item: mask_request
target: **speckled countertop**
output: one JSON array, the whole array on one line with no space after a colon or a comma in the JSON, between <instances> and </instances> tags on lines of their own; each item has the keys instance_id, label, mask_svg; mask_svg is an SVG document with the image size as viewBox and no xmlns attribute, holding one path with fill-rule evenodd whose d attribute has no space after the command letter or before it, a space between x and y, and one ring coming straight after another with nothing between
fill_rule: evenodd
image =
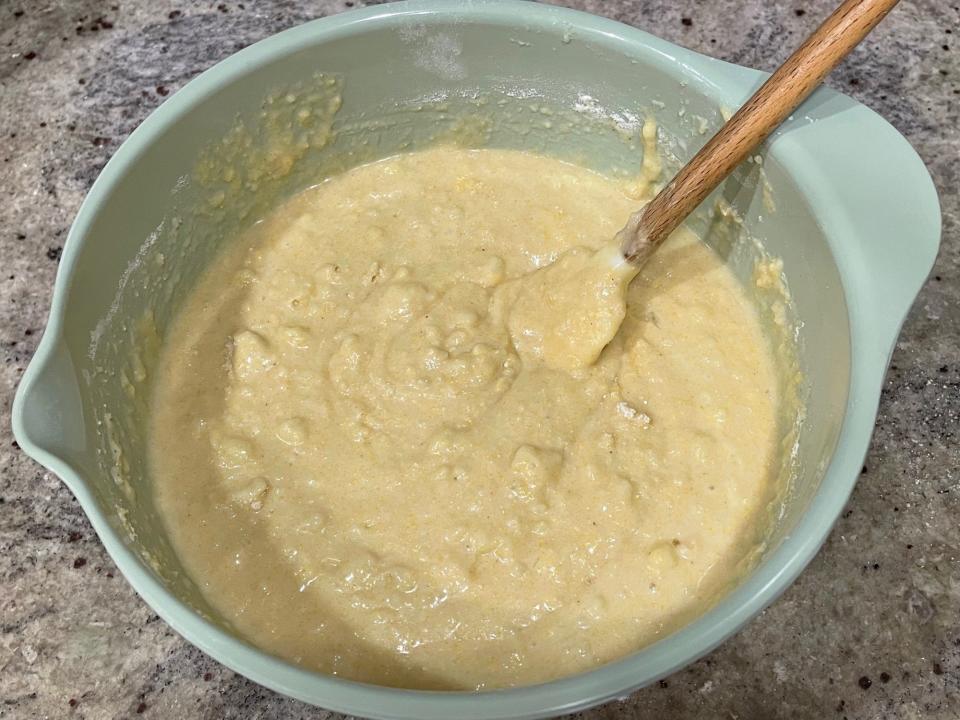
<instances>
[{"instance_id":1,"label":"speckled countertop","mask_svg":"<svg viewBox=\"0 0 960 720\"><path fill-rule=\"evenodd\" d=\"M0 426L0 718L331 718L336 716L281 697L219 666L173 633L134 593L113 566L69 491L18 449L8 427L13 392L43 330L62 243L79 203L110 155L137 124L167 96L214 62L276 31L362 3L315 0L192 2L185 0L1 0L0 11L0 397L4 418ZM668 679L633 696L582 714L581 718L890 719L956 720L960 713L960 208L960 7L945 0L905 0L832 78L832 84L884 114L913 144L930 169L940 191L944 214L943 247L933 275L908 318L888 374L873 442L856 492L822 552L784 596L721 649ZM829 9L834 0L720 0L590 0L570 4L604 14L694 49L742 64L771 70Z\"/></svg>"}]
</instances>

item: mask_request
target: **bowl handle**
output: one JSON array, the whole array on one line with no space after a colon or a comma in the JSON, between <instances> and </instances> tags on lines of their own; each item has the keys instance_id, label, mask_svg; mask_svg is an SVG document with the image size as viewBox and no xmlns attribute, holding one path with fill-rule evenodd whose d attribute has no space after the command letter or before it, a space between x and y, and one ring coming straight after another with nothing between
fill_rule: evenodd
<instances>
[{"instance_id":1,"label":"bowl handle","mask_svg":"<svg viewBox=\"0 0 960 720\"><path fill-rule=\"evenodd\" d=\"M867 350L889 360L904 319L931 270L940 247L941 215L936 188L923 162L907 140L881 116L851 98L823 86L811 95L767 142L787 164L821 223L828 228L833 252L841 268L853 328L862 328ZM687 51L682 58L689 70L711 80L715 90L732 109L740 106L770 75Z\"/></svg>"},{"instance_id":2,"label":"bowl handle","mask_svg":"<svg viewBox=\"0 0 960 720\"><path fill-rule=\"evenodd\" d=\"M938 193L921 158L901 134L871 109L831 90L822 90L810 98L815 101L808 115L794 120L805 125L787 129L779 140L784 151L793 154L799 170L798 179L822 223L830 228L832 249L842 272L852 327L865 329L860 334L866 352L879 354L887 364L904 320L931 270L940 247L941 217Z\"/></svg>"}]
</instances>

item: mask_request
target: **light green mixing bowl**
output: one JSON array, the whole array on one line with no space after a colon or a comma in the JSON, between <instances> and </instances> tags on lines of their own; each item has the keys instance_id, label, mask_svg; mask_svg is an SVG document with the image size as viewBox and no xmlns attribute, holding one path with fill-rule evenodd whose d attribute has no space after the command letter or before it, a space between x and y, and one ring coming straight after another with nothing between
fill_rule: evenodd
<instances>
[{"instance_id":1,"label":"light green mixing bowl","mask_svg":"<svg viewBox=\"0 0 960 720\"><path fill-rule=\"evenodd\" d=\"M796 477L772 537L754 570L708 611L665 639L597 670L540 685L493 692L423 692L374 687L310 672L269 656L234 635L180 569L150 498L143 448L144 399L158 345L150 325L162 333L177 302L232 227L337 168L422 146L438 135L556 154L603 170L636 168L636 118L653 111L674 162L690 157L720 123L720 107L736 108L764 78L763 74L698 55L624 25L577 12L525 2L460 2L442 0L373 7L306 24L249 47L200 76L151 115L116 152L82 205L63 252L48 328L16 394L13 415L15 435L25 451L63 479L78 499L117 565L146 602L183 636L235 671L278 691L334 710L379 718L533 718L571 711L628 694L705 654L746 623L788 586L819 549L854 486L870 439L884 373L903 318L930 270L938 247L941 220L935 190L922 163L904 139L874 112L833 91L820 89L766 146L763 179L754 163L720 190L744 222L732 225L731 267L747 282L754 237L783 262L793 301L808 413L796 446ZM343 80L342 101L330 143L301 147L295 163L224 196L215 187L229 178L199 180L196 161L240 122L254 145L271 140L257 125L266 95L286 87L309 87L318 71ZM709 203L694 221L710 238L716 218Z\"/></svg>"}]
</instances>

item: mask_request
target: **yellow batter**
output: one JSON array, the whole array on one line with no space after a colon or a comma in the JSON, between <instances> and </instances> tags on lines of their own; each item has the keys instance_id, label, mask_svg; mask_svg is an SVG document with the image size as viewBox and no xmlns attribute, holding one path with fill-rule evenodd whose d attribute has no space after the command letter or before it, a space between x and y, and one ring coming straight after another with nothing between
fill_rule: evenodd
<instances>
[{"instance_id":1,"label":"yellow batter","mask_svg":"<svg viewBox=\"0 0 960 720\"><path fill-rule=\"evenodd\" d=\"M596 666L654 641L711 602L755 537L761 507L770 496L777 398L772 361L751 308L731 274L710 250L683 230L658 251L631 286L621 329L600 353L625 311L604 274L566 287L594 298L596 313L565 325L547 278L571 280L594 252L608 243L638 203L617 182L551 159L512 151L436 149L356 168L290 200L236 242L201 281L169 332L155 389L150 458L158 503L183 562L213 605L252 643L308 667L369 682L423 688L480 688L534 683Z\"/></svg>"}]
</instances>

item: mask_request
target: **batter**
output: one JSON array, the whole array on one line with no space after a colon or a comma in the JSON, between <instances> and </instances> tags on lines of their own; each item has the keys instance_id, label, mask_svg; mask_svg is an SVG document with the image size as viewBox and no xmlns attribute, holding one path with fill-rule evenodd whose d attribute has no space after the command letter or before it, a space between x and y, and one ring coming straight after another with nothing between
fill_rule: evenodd
<instances>
[{"instance_id":1,"label":"batter","mask_svg":"<svg viewBox=\"0 0 960 720\"><path fill-rule=\"evenodd\" d=\"M776 405L773 363L755 317L732 274L713 253L685 230L670 238L630 287L626 304L604 305L602 276L565 286L593 297L598 312L544 337L543 328L558 327L551 278L571 279L609 242L638 203L620 183L552 159L518 152L445 148L397 157L351 170L290 200L236 241L206 274L169 331L154 394L150 457L157 502L185 566L220 613L251 643L309 668L373 683L420 688L465 689L530 684L594 667L654 641L710 604L756 538L760 509L771 495Z\"/></svg>"}]
</instances>

